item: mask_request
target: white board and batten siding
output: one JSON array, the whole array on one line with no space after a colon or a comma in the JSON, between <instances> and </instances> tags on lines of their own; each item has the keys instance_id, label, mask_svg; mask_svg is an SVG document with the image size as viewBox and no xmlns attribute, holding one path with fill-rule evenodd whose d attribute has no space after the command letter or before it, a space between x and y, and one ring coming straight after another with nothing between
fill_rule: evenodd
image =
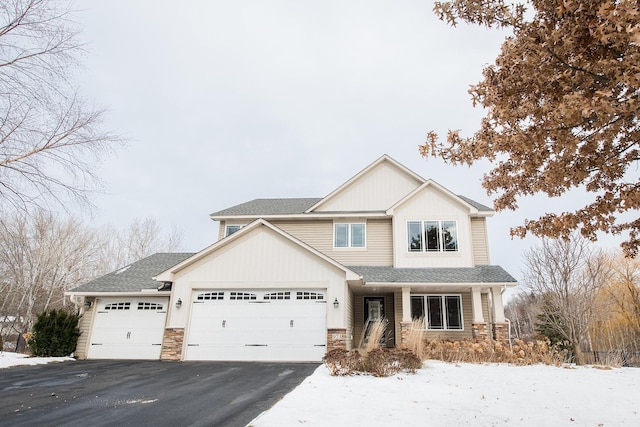
<instances>
[{"instance_id":1,"label":"white board and batten siding","mask_svg":"<svg viewBox=\"0 0 640 427\"><path fill-rule=\"evenodd\" d=\"M414 176L408 174L389 162L383 161L376 165L365 174L359 177L330 197L316 208L313 212L376 211L383 211L393 206L397 202L423 183Z\"/></svg>"},{"instance_id":2,"label":"white board and batten siding","mask_svg":"<svg viewBox=\"0 0 640 427\"><path fill-rule=\"evenodd\" d=\"M88 345L87 358L92 359L160 359L163 337L167 314L168 297L114 297L112 298L98 298L95 304L92 330Z\"/></svg>"},{"instance_id":3,"label":"white board and batten siding","mask_svg":"<svg viewBox=\"0 0 640 427\"><path fill-rule=\"evenodd\" d=\"M428 186L394 210L394 233L396 237L394 242L395 252L394 267L422 268L429 267L470 267L474 266L471 226L468 207L432 186ZM407 221L424 221L426 220L457 221L458 252L408 252Z\"/></svg>"},{"instance_id":4,"label":"white board and batten siding","mask_svg":"<svg viewBox=\"0 0 640 427\"><path fill-rule=\"evenodd\" d=\"M229 290L213 289L194 292L190 321L187 338L185 360L248 361L320 361L326 351L326 312L327 306L326 291L318 289L313 290L303 289L239 289Z\"/></svg>"}]
</instances>

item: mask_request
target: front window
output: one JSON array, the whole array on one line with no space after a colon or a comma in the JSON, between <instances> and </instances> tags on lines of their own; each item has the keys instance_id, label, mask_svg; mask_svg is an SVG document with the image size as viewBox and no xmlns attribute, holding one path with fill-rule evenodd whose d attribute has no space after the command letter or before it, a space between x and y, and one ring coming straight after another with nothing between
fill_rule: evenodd
<instances>
[{"instance_id":1,"label":"front window","mask_svg":"<svg viewBox=\"0 0 640 427\"><path fill-rule=\"evenodd\" d=\"M334 226L334 248L365 248L365 223L336 223Z\"/></svg>"},{"instance_id":2,"label":"front window","mask_svg":"<svg viewBox=\"0 0 640 427\"><path fill-rule=\"evenodd\" d=\"M463 326L461 300L461 295L428 295L424 296L411 296L411 314L413 319L427 319L427 328L431 330L462 330Z\"/></svg>"},{"instance_id":3,"label":"front window","mask_svg":"<svg viewBox=\"0 0 640 427\"><path fill-rule=\"evenodd\" d=\"M453 252L458 250L457 227L456 221L407 221L408 243L408 252Z\"/></svg>"}]
</instances>

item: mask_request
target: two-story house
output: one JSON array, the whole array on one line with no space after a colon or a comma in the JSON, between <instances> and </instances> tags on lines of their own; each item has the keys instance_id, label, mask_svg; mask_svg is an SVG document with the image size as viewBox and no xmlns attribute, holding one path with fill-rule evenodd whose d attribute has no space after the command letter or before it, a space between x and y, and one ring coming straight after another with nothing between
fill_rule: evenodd
<instances>
[{"instance_id":1,"label":"two-story house","mask_svg":"<svg viewBox=\"0 0 640 427\"><path fill-rule=\"evenodd\" d=\"M71 299L83 308L82 337L76 354L83 358L160 358L170 360L284 360L319 361L327 350L338 347L354 348L367 339L367 321L387 319L386 346L399 346L413 319L425 318L428 339L449 338L505 339L507 332L502 299L504 288L517 285L515 279L498 266L490 265L486 221L494 213L492 209L465 197L454 194L433 181L422 178L385 154L324 198L278 199L258 199L212 213L211 218L219 222L218 241L196 254L157 254L70 291Z\"/></svg>"}]
</instances>

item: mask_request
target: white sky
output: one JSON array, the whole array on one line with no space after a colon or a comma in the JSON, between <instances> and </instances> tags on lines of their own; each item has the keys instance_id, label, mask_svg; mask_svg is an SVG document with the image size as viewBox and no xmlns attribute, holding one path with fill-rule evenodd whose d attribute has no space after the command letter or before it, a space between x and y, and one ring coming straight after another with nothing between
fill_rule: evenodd
<instances>
[{"instance_id":1,"label":"white sky","mask_svg":"<svg viewBox=\"0 0 640 427\"><path fill-rule=\"evenodd\" d=\"M109 109L104 127L130 139L129 145L103 163L98 172L106 183L106 194L94 198L99 210L92 220L124 227L135 218L155 217L166 231L175 226L183 230L185 251L198 251L216 240L217 226L207 214L255 198L284 197L323 197L385 152L423 177L433 179L453 191L491 206L491 200L480 186L481 175L489 170L486 162L470 168L445 166L440 160L420 158L417 148L431 129L445 136L448 128L461 129L468 135L477 129L483 111L471 108L468 86L479 81L483 64L492 63L499 51L502 34L482 28L460 26L455 30L434 18L431 1L192 1L82 1L77 17L88 49L80 79L82 94L93 104ZM520 212L496 214L489 222L492 264L500 264L516 278L521 278L521 253L532 241L511 241L508 229L560 205L540 198L522 204ZM562 202L582 201L564 196Z\"/></svg>"}]
</instances>

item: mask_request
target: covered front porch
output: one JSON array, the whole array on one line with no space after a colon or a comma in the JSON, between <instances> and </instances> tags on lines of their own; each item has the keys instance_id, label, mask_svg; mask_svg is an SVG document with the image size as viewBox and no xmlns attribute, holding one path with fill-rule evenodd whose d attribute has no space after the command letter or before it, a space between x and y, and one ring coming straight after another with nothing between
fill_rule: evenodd
<instances>
[{"instance_id":1,"label":"covered front porch","mask_svg":"<svg viewBox=\"0 0 640 427\"><path fill-rule=\"evenodd\" d=\"M363 282L349 286L351 306L349 312L348 348L357 348L367 342L367 322L385 318L388 322L383 342L388 347L400 346L406 333L412 328L416 319L423 319L427 340L448 339L508 339L508 329L503 308L503 290L516 284L515 280L499 267L487 266L462 269L397 269L390 267L348 267L363 276ZM449 278L449 282L441 281L445 276Z\"/></svg>"}]
</instances>

